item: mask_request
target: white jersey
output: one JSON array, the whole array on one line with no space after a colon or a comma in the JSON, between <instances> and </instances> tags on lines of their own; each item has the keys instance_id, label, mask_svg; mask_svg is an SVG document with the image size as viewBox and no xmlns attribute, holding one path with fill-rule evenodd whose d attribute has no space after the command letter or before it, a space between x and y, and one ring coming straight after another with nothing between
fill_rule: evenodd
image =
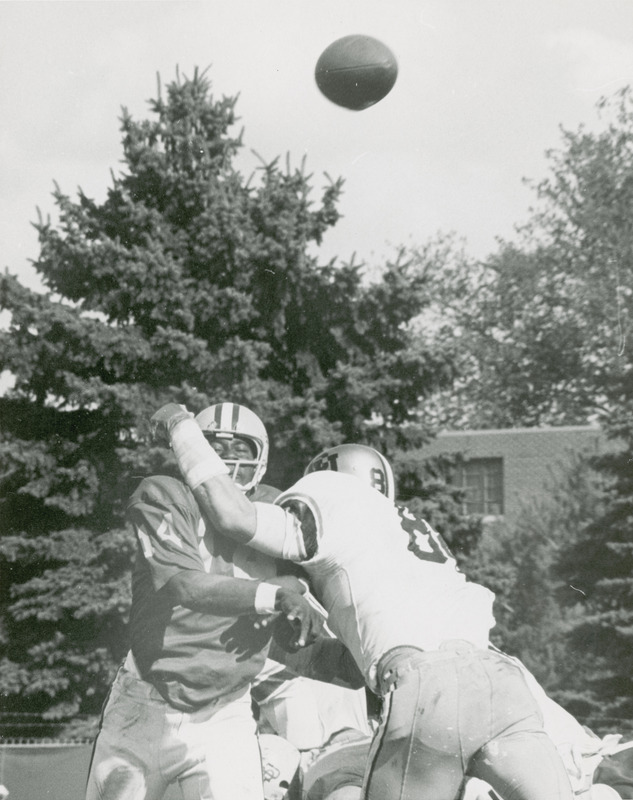
<instances>
[{"instance_id":1,"label":"white jersey","mask_svg":"<svg viewBox=\"0 0 633 800\"><path fill-rule=\"evenodd\" d=\"M306 475L274 501L286 510L287 535L299 537L308 558L301 563L310 576L315 595L327 611L331 630L349 649L370 686L375 689L375 667L383 654L397 646L413 646L426 650L437 650L444 640L465 639L482 648L487 647L490 628L494 625L492 606L494 595L487 588L468 582L448 553L437 552L436 534L425 522L421 524L413 542L397 509L391 501L354 476L331 471L320 471Z\"/></svg>"}]
</instances>

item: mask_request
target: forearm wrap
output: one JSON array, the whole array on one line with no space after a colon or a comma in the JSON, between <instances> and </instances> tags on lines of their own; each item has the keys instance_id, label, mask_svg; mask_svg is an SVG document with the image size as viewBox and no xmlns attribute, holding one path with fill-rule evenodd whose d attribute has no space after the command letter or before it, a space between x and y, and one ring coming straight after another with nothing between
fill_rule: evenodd
<instances>
[{"instance_id":1,"label":"forearm wrap","mask_svg":"<svg viewBox=\"0 0 633 800\"><path fill-rule=\"evenodd\" d=\"M209 479L224 474L229 474L228 468L206 439L197 423L192 418L184 418L176 423L170 431L170 439L173 451L185 480L192 490Z\"/></svg>"}]
</instances>

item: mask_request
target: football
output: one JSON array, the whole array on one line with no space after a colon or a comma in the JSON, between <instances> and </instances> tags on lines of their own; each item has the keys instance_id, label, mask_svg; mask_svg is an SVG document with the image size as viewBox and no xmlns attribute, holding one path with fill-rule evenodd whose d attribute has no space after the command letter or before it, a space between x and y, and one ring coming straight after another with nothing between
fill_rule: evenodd
<instances>
[{"instance_id":1,"label":"football","mask_svg":"<svg viewBox=\"0 0 633 800\"><path fill-rule=\"evenodd\" d=\"M353 110L363 110L382 100L391 90L396 82L398 67L395 57L389 48L379 40L365 35L356 34L343 37L330 44L320 55L315 68L315 78L318 88L324 96L337 105Z\"/></svg>"}]
</instances>

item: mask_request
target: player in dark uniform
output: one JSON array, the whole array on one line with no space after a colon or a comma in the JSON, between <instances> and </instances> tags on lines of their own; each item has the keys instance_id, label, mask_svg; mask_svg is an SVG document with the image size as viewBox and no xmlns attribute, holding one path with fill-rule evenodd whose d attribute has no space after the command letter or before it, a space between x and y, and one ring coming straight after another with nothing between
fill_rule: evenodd
<instances>
[{"instance_id":1,"label":"player in dark uniform","mask_svg":"<svg viewBox=\"0 0 633 800\"><path fill-rule=\"evenodd\" d=\"M156 476L143 480L130 499L127 514L138 539L130 626L132 648L117 675L105 707L88 779L87 800L160 800L169 784L178 780L185 800L264 800L260 757L250 699L250 684L265 662L270 629L258 623L278 612L299 625L298 645L310 640L319 630L323 620L302 595L306 588L294 577L276 577L275 561L214 533L205 522L188 484L171 477ZM262 421L246 407L231 403L222 403L202 411L195 420L221 459L222 468L249 497L271 500L275 493L258 487L267 464L268 440Z\"/></svg>"}]
</instances>

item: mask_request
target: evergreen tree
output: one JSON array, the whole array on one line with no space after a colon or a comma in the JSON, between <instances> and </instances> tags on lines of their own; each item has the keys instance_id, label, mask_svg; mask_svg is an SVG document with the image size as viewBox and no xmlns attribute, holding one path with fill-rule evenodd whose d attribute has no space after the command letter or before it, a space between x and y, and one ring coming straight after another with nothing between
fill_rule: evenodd
<instances>
[{"instance_id":1,"label":"evergreen tree","mask_svg":"<svg viewBox=\"0 0 633 800\"><path fill-rule=\"evenodd\" d=\"M451 349L430 345L409 324L427 304L426 281L400 254L370 283L359 264L320 264L314 254L326 230L337 222L341 180L327 183L317 204L310 199L311 177L304 170L267 162L247 181L233 165L243 137L234 135L236 98L214 99L208 77L196 71L191 79L178 77L150 103L151 119L137 121L124 109L121 120L124 172L114 175L104 203L97 203L79 190L76 200L54 188L59 222L41 219L36 223L41 249L35 266L47 290L43 295L29 291L8 273L0 278L0 307L11 313L10 325L0 333L0 368L14 375L16 385L1 398L0 481L3 528L0 543L0 686L5 710L41 712L52 719L97 713L116 663L126 652L125 620L129 606L129 572L134 543L122 520L125 500L141 476L172 467L167 452L148 444L147 418L166 401L182 402L194 413L212 402L228 400L245 403L262 417L271 433L272 447L268 481L285 488L320 447L348 440L379 444L390 456L426 434L413 426L420 399L452 379Z\"/></svg>"},{"instance_id":2,"label":"evergreen tree","mask_svg":"<svg viewBox=\"0 0 633 800\"><path fill-rule=\"evenodd\" d=\"M602 474L609 477L612 482L606 501L598 506L579 530L579 534L561 558L559 570L567 584L579 587L584 594L583 613L574 620L569 635L569 651L583 656L577 661L578 669L570 676L568 705L582 715L593 728L603 731L633 732L633 476L630 454L633 443L633 417L627 409L622 409L609 420L607 429L617 440L617 447L598 461Z\"/></svg>"},{"instance_id":3,"label":"evergreen tree","mask_svg":"<svg viewBox=\"0 0 633 800\"><path fill-rule=\"evenodd\" d=\"M584 674L587 652L584 646L572 647L566 639L568 631L587 614L587 586L576 577L574 581L565 566L566 560L594 517L605 507L608 500L609 485L590 457L573 455L568 463L562 462L549 476L547 493L537 502L523 503L517 521L512 525L500 522L486 532L466 568L471 577L484 583L496 592L494 642L505 651L520 658L551 694L568 706L582 719L588 718L588 705L583 700L584 687L579 675Z\"/></svg>"}]
</instances>

